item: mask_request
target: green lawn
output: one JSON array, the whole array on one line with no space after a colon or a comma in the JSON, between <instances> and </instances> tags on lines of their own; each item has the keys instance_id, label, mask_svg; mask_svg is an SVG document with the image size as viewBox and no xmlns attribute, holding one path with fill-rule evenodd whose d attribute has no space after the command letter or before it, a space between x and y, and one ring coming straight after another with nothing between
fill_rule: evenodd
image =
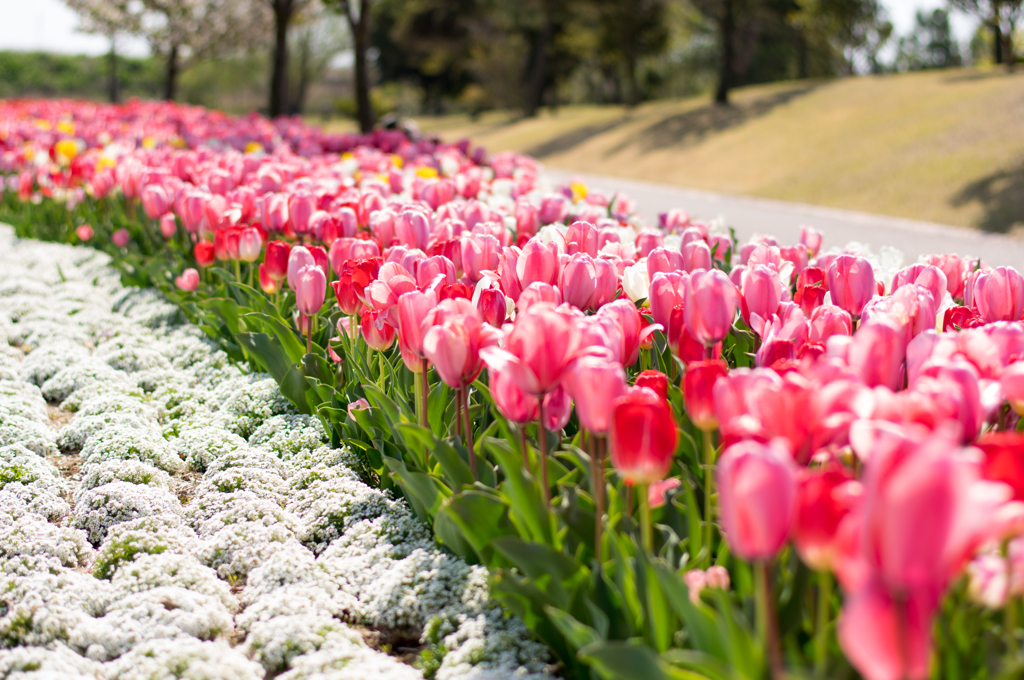
<instances>
[{"instance_id":1,"label":"green lawn","mask_svg":"<svg viewBox=\"0 0 1024 680\"><path fill-rule=\"evenodd\" d=\"M417 119L423 129L453 140L467 135L492 151L510 149L531 153L550 167L654 181L704 189L818 204L1003 232L1024 227L1024 72L1009 74L1002 70L961 69L814 82L794 82L737 89L731 107L715 107L705 98L652 102L630 111L620 107L565 107L531 120L513 120L506 114L494 111L473 122L464 116Z\"/></svg>"}]
</instances>

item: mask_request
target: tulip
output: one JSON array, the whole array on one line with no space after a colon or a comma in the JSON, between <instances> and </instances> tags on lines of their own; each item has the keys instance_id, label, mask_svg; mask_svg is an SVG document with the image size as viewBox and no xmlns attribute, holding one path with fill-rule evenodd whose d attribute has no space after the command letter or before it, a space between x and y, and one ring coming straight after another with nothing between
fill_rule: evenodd
<instances>
[{"instance_id":1,"label":"tulip","mask_svg":"<svg viewBox=\"0 0 1024 680\"><path fill-rule=\"evenodd\" d=\"M318 313L324 302L326 291L326 278L322 269L315 265L305 265L296 272L295 281L296 305L300 313L309 317L313 317Z\"/></svg>"},{"instance_id":2,"label":"tulip","mask_svg":"<svg viewBox=\"0 0 1024 680\"><path fill-rule=\"evenodd\" d=\"M778 311L782 296L782 283L776 270L764 265L758 265L745 271L742 280L743 312L745 320L750 328L754 330L759 336L764 337L764 325Z\"/></svg>"},{"instance_id":3,"label":"tulip","mask_svg":"<svg viewBox=\"0 0 1024 680\"><path fill-rule=\"evenodd\" d=\"M1024 311L1024 278L1013 267L999 267L987 272L981 272L974 278L972 299L974 307L986 322L1003 321L1019 321Z\"/></svg>"},{"instance_id":4,"label":"tulip","mask_svg":"<svg viewBox=\"0 0 1024 680\"><path fill-rule=\"evenodd\" d=\"M311 218L316 209L316 201L313 195L307 192L298 192L287 198L287 207L288 223L292 230L298 234L303 234L309 231Z\"/></svg>"},{"instance_id":5,"label":"tulip","mask_svg":"<svg viewBox=\"0 0 1024 680\"><path fill-rule=\"evenodd\" d=\"M718 427L714 406L714 386L717 381L728 374L728 365L722 360L693 361L686 368L683 380L683 390L687 415L697 428L709 433Z\"/></svg>"},{"instance_id":6,"label":"tulip","mask_svg":"<svg viewBox=\"0 0 1024 680\"><path fill-rule=\"evenodd\" d=\"M168 212L162 215L159 220L159 225L161 234L165 239L169 240L174 237L177 232L177 222L173 213Z\"/></svg>"},{"instance_id":7,"label":"tulip","mask_svg":"<svg viewBox=\"0 0 1024 680\"><path fill-rule=\"evenodd\" d=\"M851 314L855 318L859 317L864 307L876 292L876 284L873 270L871 264L866 259L849 255L839 255L828 268L828 287L832 298L832 302Z\"/></svg>"},{"instance_id":8,"label":"tulip","mask_svg":"<svg viewBox=\"0 0 1024 680\"><path fill-rule=\"evenodd\" d=\"M76 228L76 236L82 241L89 241L94 234L94 230L91 226L87 224L83 224Z\"/></svg>"},{"instance_id":9,"label":"tulip","mask_svg":"<svg viewBox=\"0 0 1024 680\"><path fill-rule=\"evenodd\" d=\"M860 485L842 465L833 462L820 469L801 469L797 475L797 510L793 529L794 543L803 561L813 569L821 571L834 569L837 557L839 525L848 514L859 497Z\"/></svg>"},{"instance_id":10,"label":"tulip","mask_svg":"<svg viewBox=\"0 0 1024 680\"><path fill-rule=\"evenodd\" d=\"M619 299L603 306L597 313L596 318L610 318L617 328L619 344L611 349L619 361L626 367L632 366L638 358L641 339L641 331L642 323L640 314L634 305L626 300ZM653 333L653 329L647 329L647 334Z\"/></svg>"},{"instance_id":11,"label":"tulip","mask_svg":"<svg viewBox=\"0 0 1024 680\"><path fill-rule=\"evenodd\" d=\"M615 265L611 260L601 258L594 261L595 271L595 289L590 299L588 309L595 312L615 299L619 281Z\"/></svg>"},{"instance_id":12,"label":"tulip","mask_svg":"<svg viewBox=\"0 0 1024 680\"><path fill-rule=\"evenodd\" d=\"M557 305L561 304L563 300L561 292L558 288L541 282L535 282L521 292L516 304L519 313L524 313L533 305L540 302L551 303Z\"/></svg>"},{"instance_id":13,"label":"tulip","mask_svg":"<svg viewBox=\"0 0 1024 680\"><path fill-rule=\"evenodd\" d=\"M464 233L461 239L461 248L462 264L467 278L473 282L479 281L483 271L494 271L498 268L501 252L501 244L495 237L488 234L468 234Z\"/></svg>"},{"instance_id":14,"label":"tulip","mask_svg":"<svg viewBox=\"0 0 1024 680\"><path fill-rule=\"evenodd\" d=\"M181 275L175 278L175 284L180 289L189 292L195 291L198 287L200 279L198 271L193 268L189 268L184 270Z\"/></svg>"},{"instance_id":15,"label":"tulip","mask_svg":"<svg viewBox=\"0 0 1024 680\"><path fill-rule=\"evenodd\" d=\"M645 390L638 390L617 398L613 404L609 438L612 464L628 486L639 484L645 486L665 478L670 470L674 457L678 435L671 408L661 397ZM653 551L653 537L646 488L641 488L638 495L641 510L642 544L648 552Z\"/></svg>"},{"instance_id":16,"label":"tulip","mask_svg":"<svg viewBox=\"0 0 1024 680\"><path fill-rule=\"evenodd\" d=\"M799 240L800 244L806 247L808 252L809 256L814 257L818 255L822 242L822 237L821 233L810 227L806 226L801 226Z\"/></svg>"},{"instance_id":17,"label":"tulip","mask_svg":"<svg viewBox=\"0 0 1024 680\"><path fill-rule=\"evenodd\" d=\"M1004 371L1000 379L1000 385L1004 396L1008 401L1015 412L1019 415L1024 416L1024 362L1019 362L1013 364Z\"/></svg>"},{"instance_id":18,"label":"tulip","mask_svg":"<svg viewBox=\"0 0 1024 680\"><path fill-rule=\"evenodd\" d=\"M983 452L984 458L981 464L981 476L986 479L1007 484L1013 491L1013 498L1019 501L1024 499L1024 436L1015 432L999 432L985 435L974 445Z\"/></svg>"},{"instance_id":19,"label":"tulip","mask_svg":"<svg viewBox=\"0 0 1024 680\"><path fill-rule=\"evenodd\" d=\"M636 242L637 249L640 257L650 257L651 254L662 247L664 243L664 237L660 232L652 231L644 231L637 235ZM677 251L673 254L680 255Z\"/></svg>"},{"instance_id":20,"label":"tulip","mask_svg":"<svg viewBox=\"0 0 1024 680\"><path fill-rule=\"evenodd\" d=\"M523 247L516 260L515 268L520 287L522 289L537 281L555 286L559 279L559 255L557 246L552 242L545 243L534 237Z\"/></svg>"},{"instance_id":21,"label":"tulip","mask_svg":"<svg viewBox=\"0 0 1024 680\"><path fill-rule=\"evenodd\" d=\"M539 405L536 397L523 391L512 378L510 374L505 372L496 371L489 374L489 387L492 398L501 415L510 421L522 425L527 424L537 419L539 412Z\"/></svg>"},{"instance_id":22,"label":"tulip","mask_svg":"<svg viewBox=\"0 0 1024 680\"><path fill-rule=\"evenodd\" d=\"M940 268L925 264L915 264L904 268L894 275L891 293L895 293L900 288L908 284L914 284L924 287L931 295L936 308L941 306L947 291L947 283L946 276Z\"/></svg>"},{"instance_id":23,"label":"tulip","mask_svg":"<svg viewBox=\"0 0 1024 680\"><path fill-rule=\"evenodd\" d=\"M151 220L155 220L167 212L169 208L169 202L167 194L163 187L157 184L150 184L143 189L140 198L145 212Z\"/></svg>"},{"instance_id":24,"label":"tulip","mask_svg":"<svg viewBox=\"0 0 1024 680\"><path fill-rule=\"evenodd\" d=\"M422 346L425 357L431 361L443 381L451 387L461 389L473 382L485 366L479 357L479 350L485 347L497 346L501 333L485 322L471 302L461 299L442 300L438 305L437 315L445 320L430 327L423 336Z\"/></svg>"},{"instance_id":25,"label":"tulip","mask_svg":"<svg viewBox=\"0 0 1024 680\"><path fill-rule=\"evenodd\" d=\"M208 241L198 241L194 247L194 255L198 266L203 267L207 267L213 264L215 260L215 251L214 244Z\"/></svg>"},{"instance_id":26,"label":"tulip","mask_svg":"<svg viewBox=\"0 0 1024 680\"><path fill-rule=\"evenodd\" d=\"M543 424L545 429L552 432L558 432L564 428L570 419L573 409L573 404L571 396L561 383L552 391L546 394L541 402L543 411Z\"/></svg>"},{"instance_id":27,"label":"tulip","mask_svg":"<svg viewBox=\"0 0 1024 680\"><path fill-rule=\"evenodd\" d=\"M583 357L575 363L573 368L569 371L565 380L566 387L576 404L576 412L582 426L592 433L604 434L608 429L614 401L625 394L627 389L626 375L620 363L597 357Z\"/></svg>"},{"instance_id":28,"label":"tulip","mask_svg":"<svg viewBox=\"0 0 1024 680\"><path fill-rule=\"evenodd\" d=\"M288 274L288 265L290 256L291 248L287 243L280 241L268 241L264 257L264 263L266 266L269 277L278 282L284 281Z\"/></svg>"},{"instance_id":29,"label":"tulip","mask_svg":"<svg viewBox=\"0 0 1024 680\"><path fill-rule=\"evenodd\" d=\"M386 323L380 312L371 310L364 313L360 321L360 328L362 336L370 348L380 352L389 348L393 344L396 334L394 328Z\"/></svg>"},{"instance_id":30,"label":"tulip","mask_svg":"<svg viewBox=\"0 0 1024 680\"><path fill-rule=\"evenodd\" d=\"M687 272L691 273L697 270L712 270L712 261L711 252L706 242L702 240L686 243L682 248L682 256L683 270Z\"/></svg>"},{"instance_id":31,"label":"tulip","mask_svg":"<svg viewBox=\"0 0 1024 680\"><path fill-rule=\"evenodd\" d=\"M128 247L130 240L130 235L127 229L122 228L114 232L111 237L111 240L116 247L123 249Z\"/></svg>"},{"instance_id":32,"label":"tulip","mask_svg":"<svg viewBox=\"0 0 1024 680\"><path fill-rule=\"evenodd\" d=\"M253 262L258 259L262 248L262 239L257 229L251 227L242 230L239 237L239 259L245 262Z\"/></svg>"},{"instance_id":33,"label":"tulip","mask_svg":"<svg viewBox=\"0 0 1024 680\"><path fill-rule=\"evenodd\" d=\"M683 257L682 252L662 247L658 247L653 249L647 256L646 266L647 265L648 278L653 282L656 274L678 272L683 270Z\"/></svg>"},{"instance_id":34,"label":"tulip","mask_svg":"<svg viewBox=\"0 0 1024 680\"><path fill-rule=\"evenodd\" d=\"M266 264L264 263L259 265L259 282L262 290L269 295L275 294L280 289L280 282L274 279L270 274Z\"/></svg>"},{"instance_id":35,"label":"tulip","mask_svg":"<svg viewBox=\"0 0 1024 680\"><path fill-rule=\"evenodd\" d=\"M436 295L432 291L423 292L412 290L399 296L396 302L398 313L398 338L403 360L407 368L415 374L423 373L424 369L423 360L426 356L423 349L423 337L428 327L427 322L428 313L437 305Z\"/></svg>"},{"instance_id":36,"label":"tulip","mask_svg":"<svg viewBox=\"0 0 1024 680\"><path fill-rule=\"evenodd\" d=\"M592 257L597 257L597 242L598 234L593 225L585 221L576 221L571 224L565 234L566 251L569 255L573 255L577 253L584 253Z\"/></svg>"},{"instance_id":37,"label":"tulip","mask_svg":"<svg viewBox=\"0 0 1024 680\"><path fill-rule=\"evenodd\" d=\"M906 346L903 331L895 326L893 322L880 319L861 326L853 337L848 349L847 362L850 367L868 387L883 385L895 391L900 387ZM830 355L833 346L830 342L828 346Z\"/></svg>"},{"instance_id":38,"label":"tulip","mask_svg":"<svg viewBox=\"0 0 1024 680\"><path fill-rule=\"evenodd\" d=\"M660 324L666 331L670 328L671 317L673 309L678 305L683 305L685 298L686 286L690 276L684 272L672 272L670 273L659 273L653 276L649 289L649 304L654 323Z\"/></svg>"},{"instance_id":39,"label":"tulip","mask_svg":"<svg viewBox=\"0 0 1024 680\"><path fill-rule=\"evenodd\" d=\"M727 541L732 552L747 561L768 560L780 550L788 537L793 522L796 506L796 481L794 465L786 446L777 440L768 445L750 440L731 445L719 459L716 479L719 492L719 510Z\"/></svg>"},{"instance_id":40,"label":"tulip","mask_svg":"<svg viewBox=\"0 0 1024 680\"><path fill-rule=\"evenodd\" d=\"M681 485L681 481L675 477L651 483L648 489L648 502L652 510L664 506L666 500L666 494L673 489L677 488Z\"/></svg>"},{"instance_id":41,"label":"tulip","mask_svg":"<svg viewBox=\"0 0 1024 680\"><path fill-rule=\"evenodd\" d=\"M731 329L737 304L737 294L734 286L725 273L719 270L699 270L692 273L686 287L684 314L685 326L689 333L708 349L725 338Z\"/></svg>"},{"instance_id":42,"label":"tulip","mask_svg":"<svg viewBox=\"0 0 1024 680\"><path fill-rule=\"evenodd\" d=\"M287 263L287 279L289 287L293 290L297 289L298 282L297 278L300 270L308 266L316 266L316 262L311 252L303 246L296 246L290 251Z\"/></svg>"},{"instance_id":43,"label":"tulip","mask_svg":"<svg viewBox=\"0 0 1024 680\"><path fill-rule=\"evenodd\" d=\"M530 237L537 233L540 226L540 221L537 207L532 206L526 199L517 199L515 207L516 232L519 237L525 236Z\"/></svg>"},{"instance_id":44,"label":"tulip","mask_svg":"<svg viewBox=\"0 0 1024 680\"><path fill-rule=\"evenodd\" d=\"M634 381L634 385L638 387L650 389L663 399L667 401L669 384L668 376L660 371L652 369L648 369L638 374Z\"/></svg>"},{"instance_id":45,"label":"tulip","mask_svg":"<svg viewBox=\"0 0 1024 680\"><path fill-rule=\"evenodd\" d=\"M824 305L815 309L811 316L809 334L809 340L813 342L824 343L833 335L848 336L852 334L852 319L849 313L834 305Z\"/></svg>"},{"instance_id":46,"label":"tulip","mask_svg":"<svg viewBox=\"0 0 1024 680\"><path fill-rule=\"evenodd\" d=\"M496 328L500 328L506 319L507 311L507 300L504 294L500 289L494 288L487 288L479 291L479 295L476 304L477 308L486 322Z\"/></svg>"}]
</instances>

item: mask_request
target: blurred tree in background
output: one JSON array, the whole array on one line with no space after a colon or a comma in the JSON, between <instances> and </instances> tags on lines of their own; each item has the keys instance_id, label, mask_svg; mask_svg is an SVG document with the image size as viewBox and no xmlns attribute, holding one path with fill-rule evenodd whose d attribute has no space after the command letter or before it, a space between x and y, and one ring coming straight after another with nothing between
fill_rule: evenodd
<instances>
[{"instance_id":1,"label":"blurred tree in background","mask_svg":"<svg viewBox=\"0 0 1024 680\"><path fill-rule=\"evenodd\" d=\"M949 0L950 6L975 16L981 20L982 24L991 30L992 61L996 64L1012 64L1016 61L1013 43L1013 36L1024 12L1024 0Z\"/></svg>"},{"instance_id":2,"label":"blurred tree in background","mask_svg":"<svg viewBox=\"0 0 1024 680\"><path fill-rule=\"evenodd\" d=\"M899 38L896 66L901 70L919 70L933 68L947 68L962 65L962 59L959 47L953 37L948 12L942 9L936 9L930 13L920 11L916 12L915 29L910 35Z\"/></svg>"}]
</instances>

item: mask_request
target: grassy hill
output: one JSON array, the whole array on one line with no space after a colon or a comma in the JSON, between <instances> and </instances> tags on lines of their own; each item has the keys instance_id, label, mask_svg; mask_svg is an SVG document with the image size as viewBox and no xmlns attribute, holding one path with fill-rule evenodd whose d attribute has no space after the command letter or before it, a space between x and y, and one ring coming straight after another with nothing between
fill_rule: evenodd
<instances>
[{"instance_id":1,"label":"grassy hill","mask_svg":"<svg viewBox=\"0 0 1024 680\"><path fill-rule=\"evenodd\" d=\"M553 168L631 178L705 189L823 205L1002 232L1024 229L1024 71L1009 74L1002 70L961 69L816 82L794 82L736 90L732 107L715 107L705 98L652 102L630 111L620 107L566 107L530 120L510 120L505 113L489 113L474 122L463 116L418 120L422 128L452 140L466 135L493 151L509 149L531 153Z\"/></svg>"}]
</instances>

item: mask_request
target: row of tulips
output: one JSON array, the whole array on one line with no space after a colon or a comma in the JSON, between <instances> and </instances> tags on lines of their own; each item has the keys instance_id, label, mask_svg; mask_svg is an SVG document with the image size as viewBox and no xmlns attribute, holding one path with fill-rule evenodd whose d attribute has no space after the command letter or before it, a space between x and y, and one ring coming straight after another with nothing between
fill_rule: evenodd
<instances>
[{"instance_id":1,"label":"row of tulips","mask_svg":"<svg viewBox=\"0 0 1024 680\"><path fill-rule=\"evenodd\" d=\"M555 650L567 678L667 678L856 677L872 680L1015 677L1024 671L1019 613L1024 586L1024 424L1024 279L1015 269L939 254L905 267L891 251L877 258L858 248L821 252L821 235L806 227L794 246L759 236L747 243L676 210L645 227L626 196L602 196L580 183L550 188L531 158L387 135L332 141L294 122L241 119L165 104L112 107L24 102L0 108L0 166L8 175L3 211L23 235L90 243L113 254L127 282L159 286L235 359L272 374L300 411L318 415L334 438L362 454L366 479L401 492L447 548L492 570L492 590Z\"/></svg>"}]
</instances>

